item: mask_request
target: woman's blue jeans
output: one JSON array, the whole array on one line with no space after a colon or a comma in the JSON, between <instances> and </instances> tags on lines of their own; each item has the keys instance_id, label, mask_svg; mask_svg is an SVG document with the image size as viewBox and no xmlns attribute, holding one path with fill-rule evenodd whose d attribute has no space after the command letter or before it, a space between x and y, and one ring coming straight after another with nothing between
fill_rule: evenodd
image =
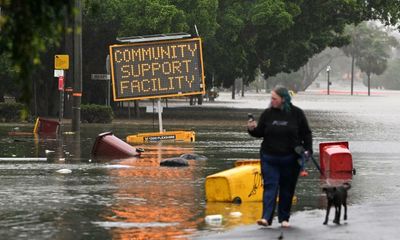
<instances>
[{"instance_id":1,"label":"woman's blue jeans","mask_svg":"<svg viewBox=\"0 0 400 240\"><path fill-rule=\"evenodd\" d=\"M279 222L285 221L289 221L291 207L296 185L300 170L300 167L297 161L298 156L295 154L284 156L275 156L261 153L261 171L263 178L263 184L264 188L263 197L263 209L262 218L267 220L271 225L273 219L275 210L277 197L279 192L278 218Z\"/></svg>"}]
</instances>

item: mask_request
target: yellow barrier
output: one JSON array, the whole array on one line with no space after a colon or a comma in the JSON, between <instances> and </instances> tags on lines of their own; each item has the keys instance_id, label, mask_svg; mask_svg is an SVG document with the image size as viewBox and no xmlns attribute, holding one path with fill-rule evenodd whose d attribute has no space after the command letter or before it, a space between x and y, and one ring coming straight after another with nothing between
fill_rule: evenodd
<instances>
[{"instance_id":1,"label":"yellow barrier","mask_svg":"<svg viewBox=\"0 0 400 240\"><path fill-rule=\"evenodd\" d=\"M238 203L245 202L262 201L263 189L262 178L259 161L255 160L251 160L249 161L239 161L236 163L237 167L214 174L207 177L205 183L206 200L212 202L233 202ZM293 203L297 203L297 197L293 196Z\"/></svg>"},{"instance_id":2,"label":"yellow barrier","mask_svg":"<svg viewBox=\"0 0 400 240\"><path fill-rule=\"evenodd\" d=\"M206 200L209 201L234 202L251 201L262 201L262 191L261 187L262 183L262 179L259 165L245 165L237 167L211 175L206 178L205 186L206 192Z\"/></svg>"},{"instance_id":3,"label":"yellow barrier","mask_svg":"<svg viewBox=\"0 0 400 240\"><path fill-rule=\"evenodd\" d=\"M135 135L131 135L127 136L126 141L129 143L141 143L152 142L167 141L188 142L194 142L195 140L195 132L193 131L168 131L166 132L142 133Z\"/></svg>"},{"instance_id":4,"label":"yellow barrier","mask_svg":"<svg viewBox=\"0 0 400 240\"><path fill-rule=\"evenodd\" d=\"M39 125L39 118L37 118L35 122L34 129L33 128L33 133L36 134L38 133Z\"/></svg>"}]
</instances>

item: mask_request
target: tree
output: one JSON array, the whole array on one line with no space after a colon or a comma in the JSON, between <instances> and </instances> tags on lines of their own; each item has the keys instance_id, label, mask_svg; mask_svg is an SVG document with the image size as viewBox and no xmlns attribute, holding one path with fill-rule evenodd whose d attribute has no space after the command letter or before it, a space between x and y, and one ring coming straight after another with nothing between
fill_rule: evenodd
<instances>
[{"instance_id":1,"label":"tree","mask_svg":"<svg viewBox=\"0 0 400 240\"><path fill-rule=\"evenodd\" d=\"M336 48L328 48L319 54L315 55L302 67L301 67L300 71L302 75L302 81L298 84L298 88L293 90L300 91L305 91L318 77L321 72L326 70L327 66L329 65L336 59L342 55L339 50Z\"/></svg>"},{"instance_id":2,"label":"tree","mask_svg":"<svg viewBox=\"0 0 400 240\"><path fill-rule=\"evenodd\" d=\"M394 59L388 62L388 67L384 73L382 75L378 76L371 81L371 85L377 87L383 87L386 89L396 90L400 90L400 59Z\"/></svg>"},{"instance_id":3,"label":"tree","mask_svg":"<svg viewBox=\"0 0 400 240\"><path fill-rule=\"evenodd\" d=\"M353 23L357 24L365 20L379 20L386 24L396 24L399 20L400 15L399 13L400 3L396 1L365 1L359 0L355 1L339 0L332 1L286 1L286 4L291 4L292 8L298 9L297 14L292 14L292 19L293 23L286 29L270 36L266 35L271 32L276 33L268 25L263 28L266 34L262 34L262 31L257 31L257 51L261 69L264 74L267 78L281 72L291 72L296 71L306 63L314 55L322 51L327 47L340 47L349 43L349 37L343 35L344 28L348 24Z\"/></svg>"},{"instance_id":4,"label":"tree","mask_svg":"<svg viewBox=\"0 0 400 240\"><path fill-rule=\"evenodd\" d=\"M360 45L358 44L360 40L360 35L362 35L366 30L366 26L365 24L361 24L357 27L353 24L346 26L345 34L347 34L350 38L350 44L347 45L342 48L342 50L345 54L347 56L351 57L351 95L353 95L354 89L354 73L355 59L359 57L361 52Z\"/></svg>"},{"instance_id":5,"label":"tree","mask_svg":"<svg viewBox=\"0 0 400 240\"><path fill-rule=\"evenodd\" d=\"M167 33L176 32L187 32L195 35L195 23L202 38L204 46L209 46L209 40L215 34L215 30L217 26L216 19L217 0L170 0L111 0L107 1L95 0L86 0L83 15L83 52L84 56L91 56L83 59L85 68L83 70L84 79L89 79L91 73L101 73L105 72L105 60L108 53L108 47L116 42L116 37L124 37L142 35ZM84 88L94 90L84 94L84 101L103 103L105 90L104 82L96 81L84 81ZM207 69L211 68L210 57L211 53L205 47L204 54L204 58ZM213 79L210 77L205 80Z\"/></svg>"},{"instance_id":6,"label":"tree","mask_svg":"<svg viewBox=\"0 0 400 240\"><path fill-rule=\"evenodd\" d=\"M4 101L4 95L7 94L11 94L15 96L17 95L17 88L15 84L13 84L13 83L15 76L15 69L12 67L9 54L4 54L0 55L0 83L1 81L0 88L0 102Z\"/></svg>"},{"instance_id":7,"label":"tree","mask_svg":"<svg viewBox=\"0 0 400 240\"><path fill-rule=\"evenodd\" d=\"M273 36L292 24L292 15L297 11L283 1L273 1L269 0L257 1L225 1L219 1L218 15L217 20L220 26L215 35L214 45L212 46L217 65L215 67L217 83L221 83L226 87L232 86L232 97L234 97L234 81L238 78L242 78L246 84L254 80L256 69L259 67L260 61L258 54L257 43L259 36Z\"/></svg>"},{"instance_id":8,"label":"tree","mask_svg":"<svg viewBox=\"0 0 400 240\"><path fill-rule=\"evenodd\" d=\"M357 40L354 44L359 50L359 55L356 60L356 64L361 70L361 71L366 73L368 80L368 95L370 95L370 84L371 74L379 75L383 73L387 67L387 60L390 56L391 47L395 47L398 45L397 40L393 37L389 36L387 32L380 30L377 26L371 25L369 26L365 23L361 24L359 28L362 29L361 34L356 38Z\"/></svg>"},{"instance_id":9,"label":"tree","mask_svg":"<svg viewBox=\"0 0 400 240\"><path fill-rule=\"evenodd\" d=\"M243 78L246 83L253 82L256 68L260 68L267 78L282 72L295 72L306 63L313 55L322 51L327 47L339 47L349 43L349 38L343 35L344 25L352 23L357 24L365 20L380 20L385 24L396 25L400 18L400 3L396 1L334 0L329 1L323 0L308 1L300 0L162 0L85 0L83 35L84 45L89 46L84 53L84 62L87 56L94 58L99 57L88 65L86 74L98 66L104 67L105 51L98 51L118 36L124 36L187 31L194 34L193 24L197 25L200 33L204 38L204 51L207 80L215 78L217 84L222 83L227 87L231 86L235 78ZM0 54L8 53L16 72L16 77L22 89L21 99L26 102L30 101L32 81L31 74L41 63L40 54L46 51L50 45L57 45L61 39L65 18L72 15L73 10L68 0L41 0L33 1L11 0L0 0L1 13L0 20ZM103 31L107 32L106 37L102 38ZM101 40L98 46L95 40ZM103 52L96 54L89 54L94 52ZM96 32L96 36L90 35Z\"/></svg>"},{"instance_id":10,"label":"tree","mask_svg":"<svg viewBox=\"0 0 400 240\"><path fill-rule=\"evenodd\" d=\"M10 57L11 64L14 68L16 74L15 78L21 87L21 100L26 103L31 102L32 86L31 75L35 68L41 65L40 57L41 53L45 52L49 45L54 45L58 43L63 31L64 21L64 17L72 13L72 9L69 5L69 0L40 0L34 1L10 0L8 1L0 1L1 14L0 19L0 54L8 53Z\"/></svg>"}]
</instances>

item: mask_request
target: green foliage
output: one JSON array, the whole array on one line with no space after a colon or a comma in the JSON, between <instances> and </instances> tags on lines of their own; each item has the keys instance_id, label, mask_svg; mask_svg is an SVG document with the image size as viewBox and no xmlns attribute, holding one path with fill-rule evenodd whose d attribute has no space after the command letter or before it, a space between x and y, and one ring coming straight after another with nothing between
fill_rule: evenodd
<instances>
[{"instance_id":1,"label":"green foliage","mask_svg":"<svg viewBox=\"0 0 400 240\"><path fill-rule=\"evenodd\" d=\"M81 107L81 117L83 122L94 123L111 123L113 119L113 112L110 106L99 105L91 104L82 104Z\"/></svg>"},{"instance_id":2,"label":"green foliage","mask_svg":"<svg viewBox=\"0 0 400 240\"><path fill-rule=\"evenodd\" d=\"M31 74L35 68L40 65L40 54L46 51L48 46L56 44L59 40L63 29L64 17L69 11L69 0L37 0L33 1L13 0L8 1L0 1L1 12L0 29L1 27L0 42L0 54L9 53L12 64L16 71L16 79L22 88L21 95L21 99L27 103L30 101L32 92Z\"/></svg>"},{"instance_id":3,"label":"green foliage","mask_svg":"<svg viewBox=\"0 0 400 240\"><path fill-rule=\"evenodd\" d=\"M118 32L119 36L146 35L151 34L166 33L187 31L189 27L186 22L185 13L167 0L156 0L158 1L150 0L122 0L118 6L117 10L120 16L123 16L121 27Z\"/></svg>"},{"instance_id":4,"label":"green foliage","mask_svg":"<svg viewBox=\"0 0 400 240\"><path fill-rule=\"evenodd\" d=\"M14 82L16 75L15 69L12 66L11 60L10 59L10 55L5 53L0 55L0 83L1 81L0 88L0 103L3 99L5 94L9 94L14 96L18 96L18 93L16 84L14 84Z\"/></svg>"},{"instance_id":5,"label":"green foliage","mask_svg":"<svg viewBox=\"0 0 400 240\"><path fill-rule=\"evenodd\" d=\"M322 51L327 47L341 46L348 43L348 38L342 35L345 25L351 23L360 21L362 15L359 4L353 1L344 0L328 1L305 1L297 0L285 1L259 0L257 1L220 1L218 17L218 22L222 27L217 30L215 44L213 53L216 57L216 63L223 61L215 70L218 82L222 82L226 86L231 86L235 78L241 77L250 82L254 79L254 72L259 66L267 78L282 72L291 72L296 71L306 63L314 55Z\"/></svg>"},{"instance_id":6,"label":"green foliage","mask_svg":"<svg viewBox=\"0 0 400 240\"><path fill-rule=\"evenodd\" d=\"M349 42L348 36L343 36L343 31L346 24L355 23L357 24L364 20L379 19L385 23L392 24L399 21L399 13L395 11L399 9L399 3L386 1L352 1L344 0L322 1L272 1L255 1L255 10L252 11L252 21L243 29L249 29L254 31L245 30L246 39L253 38L255 42L255 47L246 45L246 41L240 41L240 45L244 45L244 49L255 52L255 54L249 54L245 55L246 60L256 63L252 67L259 65L262 71L267 78L281 72L291 72L296 71L308 61L312 56L328 47L341 47ZM248 74L252 72L253 68L249 72L249 68L238 57L229 59L236 62L240 69L247 69L247 72L243 71L237 71L238 74ZM257 60L250 61L253 56ZM264 16L267 20L262 22ZM264 12L261 15L258 11ZM268 20L268 16L272 16ZM227 69L235 69L231 67Z\"/></svg>"},{"instance_id":7,"label":"green foliage","mask_svg":"<svg viewBox=\"0 0 400 240\"><path fill-rule=\"evenodd\" d=\"M389 61L388 67L386 71L381 75L374 78L371 84L372 86L377 87L384 87L385 89L396 90L400 90L400 59L394 59L396 60Z\"/></svg>"},{"instance_id":8,"label":"green foliage","mask_svg":"<svg viewBox=\"0 0 400 240\"><path fill-rule=\"evenodd\" d=\"M356 64L361 70L366 73L368 77L373 73L374 74L379 75L383 73L387 67L387 60L390 56L391 47L395 47L398 45L397 40L393 37L389 36L387 32L381 30L375 26L368 26L364 23L357 28L361 29L360 34L356 37L356 41L355 45L358 45L360 50L358 58L356 60Z\"/></svg>"},{"instance_id":9,"label":"green foliage","mask_svg":"<svg viewBox=\"0 0 400 240\"><path fill-rule=\"evenodd\" d=\"M19 103L0 103L0 121L3 122L18 122L22 120L23 120L24 106L23 104Z\"/></svg>"},{"instance_id":10,"label":"green foliage","mask_svg":"<svg viewBox=\"0 0 400 240\"><path fill-rule=\"evenodd\" d=\"M296 71L298 72L288 73L280 73L275 76L268 79L268 84L270 88L272 88L277 85L283 85L287 87L287 88L296 92L299 90L303 77L301 71Z\"/></svg>"},{"instance_id":11,"label":"green foliage","mask_svg":"<svg viewBox=\"0 0 400 240\"><path fill-rule=\"evenodd\" d=\"M217 27L216 18L216 10L218 6L218 0L172 0L168 1L162 0L110 0L106 1L98 0L86 0L84 5L83 16L83 52L84 56L91 56L83 58L83 79L89 79L91 73L105 73L105 60L108 53L108 46L116 43L116 38L139 35L167 33L184 31L195 35L194 25L196 25L204 43L204 46L208 46L210 39L214 36ZM103 103L107 93L105 90L105 82L95 81L84 81L83 89L91 89L91 91L83 95L83 102L90 102ZM209 64L211 57L203 55L206 66L211 66L214 64Z\"/></svg>"},{"instance_id":12,"label":"green foliage","mask_svg":"<svg viewBox=\"0 0 400 240\"><path fill-rule=\"evenodd\" d=\"M115 37L176 32L185 31L194 34L194 24L196 24L204 41L204 57L207 76L215 76L215 83L230 87L236 78L243 78L246 84L254 80L256 69L260 68L267 78L282 72L295 72L301 67L314 55L322 51L327 47L339 47L349 43L349 36L342 36L346 24L357 24L366 20L380 20L385 24L396 25L400 18L400 5L398 1L332 0L323 0L308 1L302 0L135 0L83 0L84 9L83 14L83 42L84 78L88 78L90 73L104 73L104 63L108 45L115 43ZM7 52L21 88L22 99L26 102L31 101L31 73L41 65L40 54L46 51L50 45L55 45L60 41L64 24L74 14L69 0L37 0L33 1L13 0L0 0L1 13L0 20L0 55ZM93 90L95 87L86 82L84 88ZM97 89L83 96L98 95Z\"/></svg>"}]
</instances>

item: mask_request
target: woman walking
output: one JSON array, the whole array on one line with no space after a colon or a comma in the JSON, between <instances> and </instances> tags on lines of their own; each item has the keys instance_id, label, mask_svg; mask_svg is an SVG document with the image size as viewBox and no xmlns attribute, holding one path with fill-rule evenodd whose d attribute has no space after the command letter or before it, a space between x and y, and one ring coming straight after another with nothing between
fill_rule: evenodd
<instances>
[{"instance_id":1,"label":"woman walking","mask_svg":"<svg viewBox=\"0 0 400 240\"><path fill-rule=\"evenodd\" d=\"M284 87L278 86L271 93L271 100L270 105L260 116L258 124L253 120L248 120L248 131L250 135L254 137L263 138L260 151L261 161L261 171L263 178L263 184L264 188L263 197L263 208L262 217L256 222L260 225L267 226L271 225L274 215L277 197L279 192L278 220L282 227L289 227L290 212L296 185L300 170L300 166L297 160L300 156L295 153L295 147L302 146L308 154L312 154L312 134L303 111L291 103L291 97L288 90Z\"/></svg>"}]
</instances>

